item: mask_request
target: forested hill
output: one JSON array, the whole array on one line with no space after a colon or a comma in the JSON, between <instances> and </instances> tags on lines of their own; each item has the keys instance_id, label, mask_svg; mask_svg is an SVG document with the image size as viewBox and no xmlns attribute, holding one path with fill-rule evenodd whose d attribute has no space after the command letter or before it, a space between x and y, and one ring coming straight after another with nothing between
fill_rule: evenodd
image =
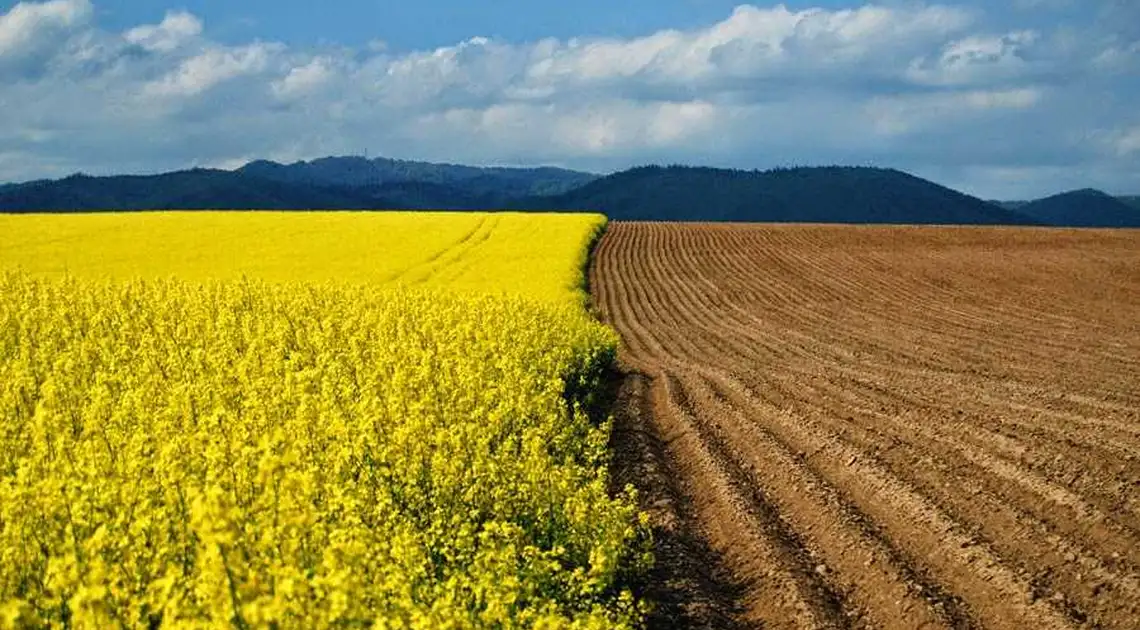
<instances>
[{"instance_id":1,"label":"forested hill","mask_svg":"<svg viewBox=\"0 0 1140 630\"><path fill-rule=\"evenodd\" d=\"M1020 212L1003 208L897 170L863 167L810 167L756 171L746 171L706 168L649 166L637 168L601 178L565 194L523 201L522 205L538 209L594 208L617 220L675 220L926 224L1037 224L1036 220Z\"/></svg>"},{"instance_id":2,"label":"forested hill","mask_svg":"<svg viewBox=\"0 0 1140 630\"><path fill-rule=\"evenodd\" d=\"M1090 189L1081 189L1060 194L1027 203L1016 210L1046 224L1060 224L1072 226L1103 227L1140 227L1140 208L1098 190Z\"/></svg>"},{"instance_id":3,"label":"forested hill","mask_svg":"<svg viewBox=\"0 0 1140 630\"><path fill-rule=\"evenodd\" d=\"M894 169L834 166L751 171L679 166L643 166L605 176L554 168L517 169L488 168L364 158L328 158L286 165L258 160L236 170L194 169L156 175L96 177L86 175L0 186L0 212L195 209L404 209L601 211L616 220L661 220L710 221L1073 226L1140 227L1140 214L1135 198L1114 198L1094 190L1075 191L1032 202L988 202Z\"/></svg>"},{"instance_id":4,"label":"forested hill","mask_svg":"<svg viewBox=\"0 0 1140 630\"><path fill-rule=\"evenodd\" d=\"M445 209L464 210L501 209L518 197L482 183L472 186L436 183L429 181L397 181L355 186L308 183L254 176L247 173L210 169L193 169L156 175L95 177L76 175L57 180L45 180L0 186L0 212L68 212L184 209L299 210L324 209L354 210L377 209Z\"/></svg>"},{"instance_id":5,"label":"forested hill","mask_svg":"<svg viewBox=\"0 0 1140 630\"><path fill-rule=\"evenodd\" d=\"M382 158L334 157L289 164L258 160L232 171L199 168L154 175L95 177L79 174L56 180L46 180L0 186L0 211L62 211L173 209L483 209L501 207L520 196L561 193L598 178L595 174L552 168L487 168L395 160Z\"/></svg>"},{"instance_id":6,"label":"forested hill","mask_svg":"<svg viewBox=\"0 0 1140 630\"><path fill-rule=\"evenodd\" d=\"M292 184L381 189L401 184L417 183L460 191L474 199L507 199L527 195L546 195L563 193L596 179L596 174L551 167L525 168L497 167L482 167L403 160L344 156L323 158L286 164L262 160L253 161L238 169L239 174Z\"/></svg>"}]
</instances>

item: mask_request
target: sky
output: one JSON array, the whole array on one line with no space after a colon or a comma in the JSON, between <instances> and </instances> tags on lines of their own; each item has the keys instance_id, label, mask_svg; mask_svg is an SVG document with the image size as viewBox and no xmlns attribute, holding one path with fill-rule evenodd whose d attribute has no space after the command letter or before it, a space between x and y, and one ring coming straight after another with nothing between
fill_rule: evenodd
<instances>
[{"instance_id":1,"label":"sky","mask_svg":"<svg viewBox=\"0 0 1140 630\"><path fill-rule=\"evenodd\" d=\"M1088 186L1116 194L1140 194L1140 0L962 0L945 3L894 0L872 3L828 1L743 4L718 0L423 0L413 1L187 0L178 4L138 0L53 0L45 2L0 2L0 182L86 174L149 173L195 166L233 168L256 158L288 162L330 155L365 155L483 165L555 165L604 173L646 163L678 163L764 169L778 166L844 164L895 167L984 198L1025 199Z\"/></svg>"}]
</instances>

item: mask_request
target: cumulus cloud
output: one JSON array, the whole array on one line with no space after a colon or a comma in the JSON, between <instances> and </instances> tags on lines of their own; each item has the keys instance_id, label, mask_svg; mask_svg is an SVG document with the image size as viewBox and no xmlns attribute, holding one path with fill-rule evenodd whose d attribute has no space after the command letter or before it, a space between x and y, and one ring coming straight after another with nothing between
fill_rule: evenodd
<instances>
[{"instance_id":1,"label":"cumulus cloud","mask_svg":"<svg viewBox=\"0 0 1140 630\"><path fill-rule=\"evenodd\" d=\"M46 3L19 3L7 13L0 17L0 55L6 56L19 54L34 46L41 44L47 39L70 28L87 19L91 12L91 4L85 0L54 0Z\"/></svg>"},{"instance_id":2,"label":"cumulus cloud","mask_svg":"<svg viewBox=\"0 0 1140 630\"><path fill-rule=\"evenodd\" d=\"M1032 50L1040 37L1035 30L1023 30L997 35L973 35L950 42L936 55L912 60L907 76L916 82L933 85L975 85L981 83L1001 83L1029 75Z\"/></svg>"},{"instance_id":3,"label":"cumulus cloud","mask_svg":"<svg viewBox=\"0 0 1140 630\"><path fill-rule=\"evenodd\" d=\"M149 51L163 53L169 53L196 39L201 34L203 26L201 21L195 16L184 11L167 13L162 22L156 25L143 25L130 29L123 34L124 39Z\"/></svg>"},{"instance_id":4,"label":"cumulus cloud","mask_svg":"<svg viewBox=\"0 0 1140 630\"><path fill-rule=\"evenodd\" d=\"M241 77L260 73L268 67L275 53L279 52L283 47L277 45L253 44L229 49L211 48L181 61L175 69L157 80L147 83L144 87L144 94L159 97L184 97L200 94L224 82Z\"/></svg>"},{"instance_id":5,"label":"cumulus cloud","mask_svg":"<svg viewBox=\"0 0 1140 630\"><path fill-rule=\"evenodd\" d=\"M913 170L977 192L1045 192L1058 181L1050 168L1101 174L1115 189L1140 191L1140 118L1132 111L1140 86L1120 79L1140 72L1140 41L1105 17L1114 6L1106 0L1080 24L1001 24L977 7L903 3L836 10L742 5L714 24L623 39L590 37L512 42L477 36L437 49L396 53L377 43L360 48L305 49L265 40L225 44L210 37L209 23L185 11L169 12L161 21L116 32L100 27L87 0L18 3L0 20L0 104L6 125L0 126L0 181L86 172L153 171L195 165L233 165L258 156L282 161L364 151L406 158L505 164L549 163L606 171L652 160L763 168L788 163L873 163Z\"/></svg>"},{"instance_id":6,"label":"cumulus cloud","mask_svg":"<svg viewBox=\"0 0 1140 630\"><path fill-rule=\"evenodd\" d=\"M303 64L289 68L286 75L272 82L272 89L275 94L285 99L289 99L311 95L333 80L337 72L334 61L326 57L317 57Z\"/></svg>"},{"instance_id":7,"label":"cumulus cloud","mask_svg":"<svg viewBox=\"0 0 1140 630\"><path fill-rule=\"evenodd\" d=\"M893 9L869 5L858 9L835 11L816 9L795 12L782 5L769 8L741 5L724 21L707 28L690 31L666 31L630 40L576 40L545 43L541 59L529 66L524 80L533 87L572 84L577 86L638 83L684 87L696 83L707 90L731 82L845 71L859 65L876 73L898 74L898 60L964 28L972 18L967 10L939 6Z\"/></svg>"},{"instance_id":8,"label":"cumulus cloud","mask_svg":"<svg viewBox=\"0 0 1140 630\"><path fill-rule=\"evenodd\" d=\"M88 21L92 12L92 7L88 0L53 0L45 3L19 3L6 13L0 16L0 79L6 74L26 75L41 72L43 62L61 47L76 29Z\"/></svg>"}]
</instances>

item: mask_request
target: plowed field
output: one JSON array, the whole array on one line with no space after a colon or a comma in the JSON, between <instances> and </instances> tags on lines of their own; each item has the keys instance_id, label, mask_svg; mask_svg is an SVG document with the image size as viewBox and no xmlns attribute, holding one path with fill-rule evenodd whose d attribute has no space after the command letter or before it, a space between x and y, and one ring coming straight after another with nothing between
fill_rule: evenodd
<instances>
[{"instance_id":1,"label":"plowed field","mask_svg":"<svg viewBox=\"0 0 1140 630\"><path fill-rule=\"evenodd\" d=\"M596 306L623 337L621 385L614 437L616 483L634 483L654 521L659 560L646 594L660 602L654 620L661 626L717 627L998 628L1140 627L1140 232L1030 229L853 227L614 223L598 247L590 278Z\"/></svg>"}]
</instances>

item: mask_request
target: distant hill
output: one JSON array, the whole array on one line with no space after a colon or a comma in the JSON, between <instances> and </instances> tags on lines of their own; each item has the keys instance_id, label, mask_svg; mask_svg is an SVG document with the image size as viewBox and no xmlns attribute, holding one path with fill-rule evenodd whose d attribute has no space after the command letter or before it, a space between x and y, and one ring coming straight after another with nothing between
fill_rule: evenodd
<instances>
[{"instance_id":1,"label":"distant hill","mask_svg":"<svg viewBox=\"0 0 1140 630\"><path fill-rule=\"evenodd\" d=\"M896 170L864 167L811 167L755 171L744 171L709 168L645 166L604 177L565 194L524 200L521 205L538 209L596 209L617 220L674 220L931 224L1033 224L1037 222L1024 214L997 206Z\"/></svg>"},{"instance_id":2,"label":"distant hill","mask_svg":"<svg viewBox=\"0 0 1140 630\"><path fill-rule=\"evenodd\" d=\"M330 207L356 209L368 207L364 198L352 191L289 184L251 178L229 171L206 169L194 169L157 175L97 177L75 175L58 180L44 180L0 187L0 211L52 211L56 212L112 210L233 208L242 209L277 209Z\"/></svg>"},{"instance_id":3,"label":"distant hill","mask_svg":"<svg viewBox=\"0 0 1140 630\"><path fill-rule=\"evenodd\" d=\"M265 210L288 209L448 209L467 210L500 208L519 196L550 190L561 191L574 182L593 180L595 175L555 169L524 169L519 173L509 173L510 169L485 169L462 167L429 172L423 180L410 180L395 176L375 177L369 166L353 175L353 158L323 160L311 173L308 166L284 166L269 162L256 162L236 170L194 169L156 175L95 177L79 174L56 180L46 180L0 186L0 211L15 212L42 211L52 212L160 209L244 209Z\"/></svg>"},{"instance_id":4,"label":"distant hill","mask_svg":"<svg viewBox=\"0 0 1140 630\"><path fill-rule=\"evenodd\" d=\"M335 157L287 164L256 160L236 170L194 169L156 175L96 177L86 175L0 186L0 212L59 212L156 209L298 209L404 209L601 211L616 220L756 221L783 222L1090 226L1140 226L1139 198L1115 199L1095 190L1076 191L1032 202L987 202L894 169L834 166L750 171L681 166L643 166L605 176L554 168L487 168L395 160Z\"/></svg>"},{"instance_id":5,"label":"distant hill","mask_svg":"<svg viewBox=\"0 0 1140 630\"><path fill-rule=\"evenodd\" d=\"M1140 195L1137 196L1122 196L1116 198L1124 203L1140 211Z\"/></svg>"},{"instance_id":6,"label":"distant hill","mask_svg":"<svg viewBox=\"0 0 1140 630\"><path fill-rule=\"evenodd\" d=\"M1021 206L1016 210L1046 224L1080 227L1140 227L1140 209L1121 200L1098 190L1090 189L1082 189L1063 193L1027 203Z\"/></svg>"},{"instance_id":7,"label":"distant hill","mask_svg":"<svg viewBox=\"0 0 1140 630\"><path fill-rule=\"evenodd\" d=\"M239 173L287 183L326 186L371 187L415 182L459 189L474 198L489 198L504 199L532 195L553 195L563 193L585 184L597 178L595 174L550 167L532 168L480 167L378 158L368 159L361 157L328 157L309 161L301 161L286 165L264 160L252 162L238 169Z\"/></svg>"}]
</instances>

